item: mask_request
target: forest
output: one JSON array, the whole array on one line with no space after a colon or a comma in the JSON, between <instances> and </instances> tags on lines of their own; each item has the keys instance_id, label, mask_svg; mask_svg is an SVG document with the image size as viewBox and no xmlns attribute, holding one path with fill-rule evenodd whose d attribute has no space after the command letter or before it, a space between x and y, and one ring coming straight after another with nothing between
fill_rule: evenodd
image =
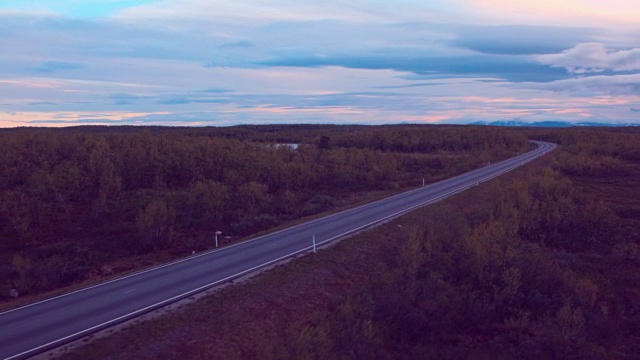
<instances>
[{"instance_id":1,"label":"forest","mask_svg":"<svg viewBox=\"0 0 640 360\"><path fill-rule=\"evenodd\" d=\"M219 128L109 127L76 127L60 129L22 128L0 130L0 299L10 301L9 290L18 289L21 298L134 270L210 248L214 231L222 231L224 245L250 235L304 218L407 189L472 169L526 151L531 147L525 135L511 129L450 126L388 126L271 125Z\"/></svg>"},{"instance_id":2,"label":"forest","mask_svg":"<svg viewBox=\"0 0 640 360\"><path fill-rule=\"evenodd\" d=\"M637 359L640 355L640 228L640 129L519 129L521 134L558 143L560 148L548 156L483 185L404 216L369 232L362 233L316 254L277 268L243 285L226 288L182 310L142 323L65 355L64 359L82 359L88 356L118 358L166 356L185 358L206 358L405 359Z\"/></svg>"},{"instance_id":3,"label":"forest","mask_svg":"<svg viewBox=\"0 0 640 360\"><path fill-rule=\"evenodd\" d=\"M508 174L308 256L273 269L244 284L228 287L182 309L131 327L66 354L62 358L187 358L426 359L430 358L529 359L552 358L601 359L632 359L640 357L640 187L640 128L574 128L564 129L427 126L304 126L300 125L194 129L134 128L19 129L0 131L2 182L2 277L28 295L87 281L186 255L185 250L210 248L214 228L233 235L228 243L276 226L410 188L480 166L530 149L529 138L559 143L558 150Z\"/></svg>"}]
</instances>

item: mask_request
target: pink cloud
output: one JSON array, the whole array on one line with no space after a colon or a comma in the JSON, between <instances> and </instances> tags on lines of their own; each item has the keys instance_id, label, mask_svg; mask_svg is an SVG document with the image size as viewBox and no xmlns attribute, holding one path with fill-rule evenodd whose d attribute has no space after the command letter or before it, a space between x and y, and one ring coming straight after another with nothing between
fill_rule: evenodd
<instances>
[{"instance_id":1,"label":"pink cloud","mask_svg":"<svg viewBox=\"0 0 640 360\"><path fill-rule=\"evenodd\" d=\"M461 0L465 4L471 8L473 13L478 13L487 18L499 19L505 22L512 22L567 25L583 25L590 26L607 24L621 27L638 28L638 14L640 14L640 3L636 0L542 0L535 1L527 0Z\"/></svg>"},{"instance_id":2,"label":"pink cloud","mask_svg":"<svg viewBox=\"0 0 640 360\"><path fill-rule=\"evenodd\" d=\"M27 111L25 112L0 112L0 127L37 126L60 127L78 125L76 122L84 119L94 119L98 121L91 124L103 124L107 125L114 122L152 115L159 114L170 114L165 112L107 112L103 113L87 112L45 112ZM60 122L51 122L51 120L55 120Z\"/></svg>"}]
</instances>

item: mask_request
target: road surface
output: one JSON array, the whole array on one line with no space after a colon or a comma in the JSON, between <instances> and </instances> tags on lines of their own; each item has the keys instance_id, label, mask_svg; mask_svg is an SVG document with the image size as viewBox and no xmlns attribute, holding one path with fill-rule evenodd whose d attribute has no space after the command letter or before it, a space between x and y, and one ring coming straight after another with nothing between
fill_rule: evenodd
<instances>
[{"instance_id":1,"label":"road surface","mask_svg":"<svg viewBox=\"0 0 640 360\"><path fill-rule=\"evenodd\" d=\"M311 251L314 237L317 245L341 238L385 220L392 218L441 199L490 179L526 163L554 149L557 145L544 142L535 142L539 148L522 155L445 180L378 201L224 248L157 267L9 311L0 314L0 359L19 359L29 357L161 307L199 292L303 252Z\"/></svg>"}]
</instances>

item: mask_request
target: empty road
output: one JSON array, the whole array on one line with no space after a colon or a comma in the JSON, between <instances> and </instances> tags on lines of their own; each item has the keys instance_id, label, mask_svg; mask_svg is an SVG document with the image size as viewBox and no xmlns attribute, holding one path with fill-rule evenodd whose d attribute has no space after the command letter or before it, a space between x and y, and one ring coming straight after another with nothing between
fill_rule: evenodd
<instances>
[{"instance_id":1,"label":"empty road","mask_svg":"<svg viewBox=\"0 0 640 360\"><path fill-rule=\"evenodd\" d=\"M314 235L318 245L343 237L380 222L433 202L497 176L547 153L555 148L555 144L536 141L537 149L513 158L420 188L349 210L312 221L238 244L140 272L6 312L0 314L0 358L7 359L26 358L176 301L294 255L311 249Z\"/></svg>"}]
</instances>

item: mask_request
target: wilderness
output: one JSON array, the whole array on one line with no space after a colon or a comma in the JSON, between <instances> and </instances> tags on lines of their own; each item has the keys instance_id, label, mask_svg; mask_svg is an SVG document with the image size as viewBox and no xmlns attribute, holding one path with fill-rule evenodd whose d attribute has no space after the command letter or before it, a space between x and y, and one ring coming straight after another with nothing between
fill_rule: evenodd
<instances>
[{"instance_id":1,"label":"wilderness","mask_svg":"<svg viewBox=\"0 0 640 360\"><path fill-rule=\"evenodd\" d=\"M72 358L103 357L118 347L118 358L149 356L161 342L163 350L180 357L320 358L330 354L336 358L357 358L374 353L379 358L469 357L538 357L622 358L638 353L640 283L636 269L640 261L638 191L635 186L640 178L640 132L635 128L586 128L552 129L444 126L358 126L274 125L221 128L87 127L60 129L9 129L0 131L1 216L3 301L5 308L213 248L213 231L223 231L222 247L265 231L349 207L455 175L530 150L529 138L555 142L561 146L557 151L509 175L381 226L382 231L366 232L319 253L282 266L246 284L224 289L183 311L144 323L67 355ZM17 300L8 295L13 287L21 293ZM195 333L186 346L181 339Z\"/></svg>"}]
</instances>

